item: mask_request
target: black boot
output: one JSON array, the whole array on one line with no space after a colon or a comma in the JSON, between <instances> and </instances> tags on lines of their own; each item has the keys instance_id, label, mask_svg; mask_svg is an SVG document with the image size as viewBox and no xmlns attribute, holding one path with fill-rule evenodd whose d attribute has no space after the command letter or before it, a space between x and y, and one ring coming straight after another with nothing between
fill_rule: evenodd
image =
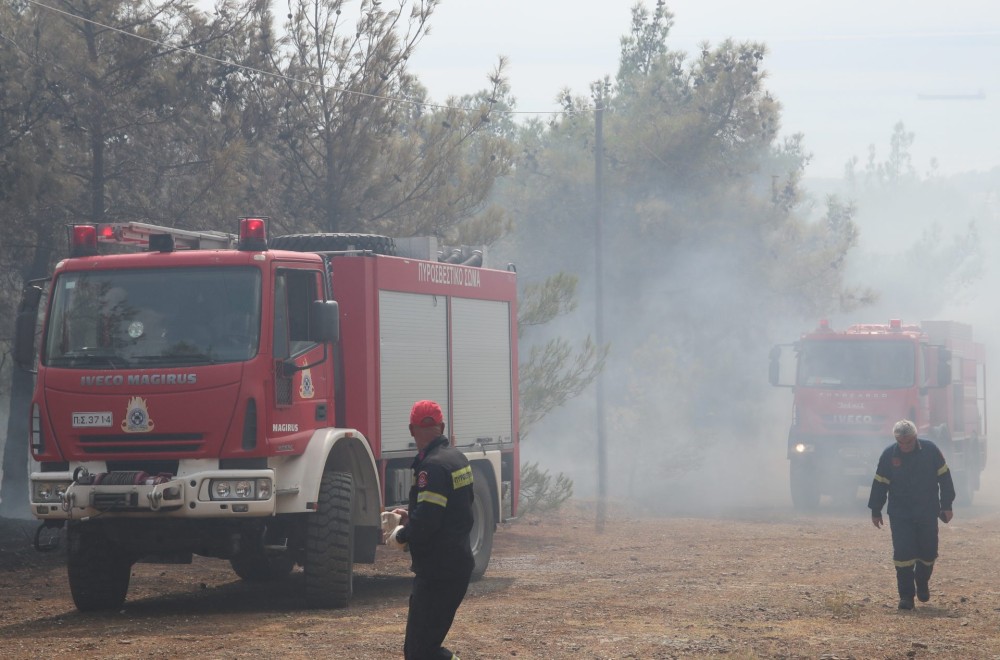
<instances>
[{"instance_id":1,"label":"black boot","mask_svg":"<svg viewBox=\"0 0 1000 660\"><path fill-rule=\"evenodd\" d=\"M910 610L914 608L915 585L914 580L914 567L911 565L907 566L896 566L897 585L900 601L899 599L898 609L905 610Z\"/></svg>"},{"instance_id":2,"label":"black boot","mask_svg":"<svg viewBox=\"0 0 1000 660\"><path fill-rule=\"evenodd\" d=\"M915 571L916 597L922 602L928 602L930 598L929 582L933 569L933 562L928 563L918 560L916 564Z\"/></svg>"}]
</instances>

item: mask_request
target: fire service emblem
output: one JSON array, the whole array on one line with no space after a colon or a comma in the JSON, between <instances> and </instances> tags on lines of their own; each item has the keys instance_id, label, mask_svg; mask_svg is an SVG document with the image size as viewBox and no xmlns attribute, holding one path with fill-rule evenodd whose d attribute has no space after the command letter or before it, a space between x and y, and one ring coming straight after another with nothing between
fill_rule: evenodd
<instances>
[{"instance_id":1,"label":"fire service emblem","mask_svg":"<svg viewBox=\"0 0 1000 660\"><path fill-rule=\"evenodd\" d=\"M301 379L299 391L300 398L309 399L314 398L315 392L310 369L306 369L301 372Z\"/></svg>"},{"instance_id":2,"label":"fire service emblem","mask_svg":"<svg viewBox=\"0 0 1000 660\"><path fill-rule=\"evenodd\" d=\"M151 431L154 426L154 422L150 419L146 400L140 397L133 397L129 400L125 417L121 425L124 432L129 433L146 433Z\"/></svg>"}]
</instances>

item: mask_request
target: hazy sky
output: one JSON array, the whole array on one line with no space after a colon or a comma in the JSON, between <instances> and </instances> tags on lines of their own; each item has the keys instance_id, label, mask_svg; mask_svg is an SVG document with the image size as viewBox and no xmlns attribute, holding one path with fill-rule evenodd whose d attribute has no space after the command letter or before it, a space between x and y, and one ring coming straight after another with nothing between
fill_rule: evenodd
<instances>
[{"instance_id":1,"label":"hazy sky","mask_svg":"<svg viewBox=\"0 0 1000 660\"><path fill-rule=\"evenodd\" d=\"M993 0L844 0L834 3L728 0L672 0L667 3L675 18L669 46L693 54L706 39L714 46L724 38L764 40L771 50L764 63L769 73L768 90L783 103L784 135L802 131L814 159L806 175L839 177L851 155L865 161L870 143L875 145L879 159L884 159L894 124L900 120L917 136L912 152L918 172L926 172L935 156L944 175L1000 166L1000 2ZM590 82L616 73L621 36L629 30L633 0L506 0L498 2L475 0L443 0L431 19L432 29L410 64L437 101L482 89L500 54L509 57L508 73L519 111L553 112L558 108L553 99L562 86L586 96ZM981 95L977 100L921 100L920 95ZM652 10L654 0L643 3Z\"/></svg>"}]
</instances>

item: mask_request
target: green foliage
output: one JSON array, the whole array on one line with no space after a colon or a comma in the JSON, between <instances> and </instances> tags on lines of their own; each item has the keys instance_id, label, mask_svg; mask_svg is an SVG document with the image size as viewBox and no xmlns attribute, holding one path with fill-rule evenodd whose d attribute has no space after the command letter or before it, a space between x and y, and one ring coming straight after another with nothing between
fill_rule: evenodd
<instances>
[{"instance_id":1,"label":"green foliage","mask_svg":"<svg viewBox=\"0 0 1000 660\"><path fill-rule=\"evenodd\" d=\"M560 337L556 337L541 345L532 346L527 359L519 366L520 418L520 433L522 441L528 436L532 428L542 417L559 408L590 385L603 368L608 351L608 347L598 347L588 336L576 350L568 341Z\"/></svg>"},{"instance_id":2,"label":"green foliage","mask_svg":"<svg viewBox=\"0 0 1000 660\"><path fill-rule=\"evenodd\" d=\"M544 281L525 284L519 298L518 323L519 333L523 333L527 328L545 324L562 315L574 311L577 305L576 294L578 278L564 272L555 274Z\"/></svg>"},{"instance_id":3,"label":"green foliage","mask_svg":"<svg viewBox=\"0 0 1000 660\"><path fill-rule=\"evenodd\" d=\"M739 361L765 334L773 317L841 312L871 300L870 292L847 286L844 273L857 240L856 207L830 197L818 221L805 212L800 178L808 158L799 135L778 141L781 107L766 88L765 44L727 40L689 56L669 48L673 17L662 0L651 10L635 6L616 75L593 83L590 99L561 92L564 115L518 125L500 112L514 107L502 57L485 89L434 107L406 64L425 34L438 0L390 3L362 0L350 18L339 0L295 0L278 38L268 2L223 0L210 17L183 0L66 1L63 15L26 3L0 5L0 214L23 243L0 238L0 263L14 291L25 277L44 274L61 245L62 225L71 220L140 220L181 227L215 229L242 212L269 214L276 233L318 230L437 236L453 242L494 244L515 228L507 240L523 275L518 329L524 340L520 370L522 439L545 416L585 391L603 369L670 397L683 390L692 403L674 408L678 430L747 411L726 405L750 377ZM611 345L599 346L590 338L576 301L592 296L595 250L606 263L607 323ZM912 135L898 127L882 180L905 180ZM602 109L604 196L595 195L596 105ZM632 400L645 421L656 417L654 396ZM642 364L644 354L659 370L628 375L629 363ZM593 240L598 198L604 222L600 246ZM958 245L950 264L973 245L970 238ZM553 338L547 331L561 321L570 329ZM632 359L624 347L645 351ZM971 259L963 273L975 275Z\"/></svg>"},{"instance_id":4,"label":"green foliage","mask_svg":"<svg viewBox=\"0 0 1000 660\"><path fill-rule=\"evenodd\" d=\"M520 494L518 506L519 518L531 514L539 514L556 510L573 495L573 485L571 480L561 473L554 478L547 472L540 469L537 463L525 462L520 468Z\"/></svg>"},{"instance_id":5,"label":"green foliage","mask_svg":"<svg viewBox=\"0 0 1000 660\"><path fill-rule=\"evenodd\" d=\"M669 47L673 17L662 2L652 11L636 5L615 79L594 82L589 100L562 93L565 112L542 127L533 124L523 129L512 175L499 192L499 203L518 210L514 242L520 271L542 279L559 274L578 277L580 298L589 302L595 291L593 256L600 250L604 267L603 326L608 347L596 347L588 336L594 305L563 306L562 336L552 339L525 331L522 346L522 421L528 428L569 400L549 395L567 384L570 397L582 391L592 375L571 359L576 341L601 365L608 383L608 422L616 431L613 436L647 444L650 452L663 450L672 460L650 467L664 473L696 465L700 454L716 440L732 438L731 428L751 428L758 423L766 388L758 359L775 319L840 313L871 301L875 294L847 282L848 256L858 241L853 207L832 197L817 218L800 184L809 157L800 135L779 139L782 107L766 87L766 44L726 40L688 56ZM601 113L603 154L597 154L597 108ZM602 203L600 244L596 240L597 202ZM541 309L560 308L558 289ZM600 182L596 180L595 154L603 157ZM522 318L532 318L537 310L525 302ZM548 403L533 417L532 402ZM546 378L561 375L559 388Z\"/></svg>"},{"instance_id":6,"label":"green foliage","mask_svg":"<svg viewBox=\"0 0 1000 660\"><path fill-rule=\"evenodd\" d=\"M913 165L910 149L915 141L915 134L906 130L903 122L896 122L890 139L889 152L887 158L884 162L877 162L877 151L874 144L869 146L868 156L864 172L864 179L867 186L883 186L899 184L904 181L912 181L918 176ZM854 169L857 163L857 158L850 160L847 167L847 177L852 180L857 178Z\"/></svg>"},{"instance_id":7,"label":"green foliage","mask_svg":"<svg viewBox=\"0 0 1000 660\"><path fill-rule=\"evenodd\" d=\"M631 28L629 33L621 38L621 53L617 83L623 87L629 79L643 77L649 74L656 63L669 53L666 44L669 32L673 25L674 16L667 8L664 0L657 0L655 10L651 13L643 6L638 4L633 11Z\"/></svg>"},{"instance_id":8,"label":"green foliage","mask_svg":"<svg viewBox=\"0 0 1000 660\"><path fill-rule=\"evenodd\" d=\"M484 94L449 103L450 107L431 108L418 105L427 99L424 91L405 66L426 31L437 0L414 3L408 14L402 1L396 6L365 0L359 4L355 25L348 25L340 0L296 0L285 35L273 55L275 69L282 75L280 88L274 91L281 101L278 117L280 139L275 145L279 178L274 187L286 230L361 231L403 236L456 234L464 221L476 225L464 231L494 239L500 231L486 231L486 224L505 223L501 213L484 203L496 178L505 174L511 164L507 141L494 126L493 108L503 107L509 91L501 62L490 77L490 88Z\"/></svg>"}]
</instances>

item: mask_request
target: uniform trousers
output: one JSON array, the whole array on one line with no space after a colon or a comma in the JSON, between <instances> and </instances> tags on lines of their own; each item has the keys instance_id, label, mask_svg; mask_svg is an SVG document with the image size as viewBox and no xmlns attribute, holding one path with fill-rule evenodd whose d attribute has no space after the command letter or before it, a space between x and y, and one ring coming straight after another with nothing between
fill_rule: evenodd
<instances>
[{"instance_id":1,"label":"uniform trousers","mask_svg":"<svg viewBox=\"0 0 1000 660\"><path fill-rule=\"evenodd\" d=\"M915 583L925 587L929 581L938 552L938 520L935 514L916 517L899 515L890 517L890 525L893 547L893 558L896 569L898 591L900 598L912 599L915 594Z\"/></svg>"},{"instance_id":2,"label":"uniform trousers","mask_svg":"<svg viewBox=\"0 0 1000 660\"><path fill-rule=\"evenodd\" d=\"M448 580L424 578L418 575L414 579L412 591L409 601L409 608L404 645L404 660L451 660L453 656L452 652L441 646L453 622L456 613L467 591L470 577Z\"/></svg>"}]
</instances>

